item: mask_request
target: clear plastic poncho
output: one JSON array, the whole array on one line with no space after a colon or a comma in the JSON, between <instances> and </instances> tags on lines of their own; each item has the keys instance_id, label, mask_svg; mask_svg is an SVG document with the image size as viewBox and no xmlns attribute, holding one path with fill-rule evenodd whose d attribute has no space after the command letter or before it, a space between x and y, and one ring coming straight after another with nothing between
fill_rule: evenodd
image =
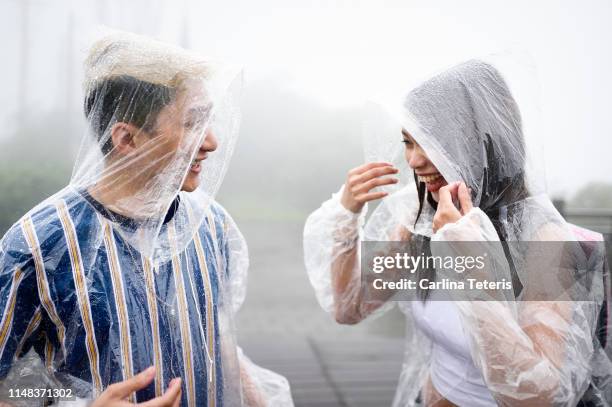
<instances>
[{"instance_id":1,"label":"clear plastic poncho","mask_svg":"<svg viewBox=\"0 0 612 407\"><path fill-rule=\"evenodd\" d=\"M118 32L106 36L94 43L85 62L84 108L89 130L82 143L69 185L31 210L9 230L0 243L0 308L3 312L0 339L0 377L4 389L36 384L63 390L52 394L94 400L112 383L123 381L153 365L157 368L153 383L129 396L131 402L142 402L163 394L172 378L181 377L183 406L292 406L288 382L283 377L253 364L237 347L233 319L245 297L248 256L245 240L227 212L214 199L230 160L238 132L239 115L235 99L240 73L209 61L189 51L132 34ZM21 359L29 351L39 355L24 364Z\"/></svg>"},{"instance_id":2,"label":"clear plastic poncho","mask_svg":"<svg viewBox=\"0 0 612 407\"><path fill-rule=\"evenodd\" d=\"M516 101L498 70L490 64L472 59L433 77L407 93L399 110L371 105L366 122L365 141L367 161L387 161L399 168L399 182L382 201L366 219L367 204L360 214L351 212L341 204L342 189L307 218L304 231L304 249L307 272L321 306L342 323L356 323L373 314L384 312L397 303L406 316L406 348L394 406L432 405L443 398L458 405L483 406L539 406L612 405L612 354L607 340L610 286L601 235L566 223L545 194L539 174L531 170L524 140L524 128ZM394 302L393 292L382 297L370 296L360 265L360 254L366 241L424 241L448 255L459 255L479 245L490 257L483 273L495 281L513 281L515 289L508 291L485 290L442 297L435 291ZM448 223L434 233L432 224L436 211L426 196L425 184L419 182L406 162L401 130L408 131L447 182L463 181L471 190L472 208L454 223ZM569 242L570 248L543 255L535 249L558 242ZM436 277L463 278L439 268L434 270ZM542 257L550 261L543 268Z\"/></svg>"}]
</instances>

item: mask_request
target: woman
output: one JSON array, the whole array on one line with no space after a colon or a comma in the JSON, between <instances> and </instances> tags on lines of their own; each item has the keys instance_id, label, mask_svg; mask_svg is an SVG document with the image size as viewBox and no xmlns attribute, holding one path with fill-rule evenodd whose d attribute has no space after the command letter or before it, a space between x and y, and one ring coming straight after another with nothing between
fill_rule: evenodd
<instances>
[{"instance_id":1,"label":"woman","mask_svg":"<svg viewBox=\"0 0 612 407\"><path fill-rule=\"evenodd\" d=\"M500 73L492 65L479 61L468 61L426 81L407 95L393 132L404 144L403 163L371 162L351 170L342 189L308 218L304 233L305 260L310 279L321 305L341 323L355 323L391 307L389 292L372 295L360 272L360 243L364 241L406 241L431 243L431 250L448 250L446 254L460 255L471 247L457 241L476 241L486 248L491 260L484 271L488 278L497 281L512 281L512 290L483 290L475 293L446 294L440 291L417 289L417 299L397 302L407 318L406 353L394 405L477 406L511 405L516 406L572 405L608 405L612 402L610 376L612 364L596 331L604 298L602 236L566 224L539 186L539 180L528 176L521 118L517 105ZM468 278L442 269L422 270L432 278ZM365 223L365 204L383 198L379 206ZM415 182L405 185L397 178L412 172ZM542 268L542 247L546 255L554 267ZM396 184L400 186L394 194L377 188ZM578 251L553 242L577 242Z\"/></svg>"}]
</instances>

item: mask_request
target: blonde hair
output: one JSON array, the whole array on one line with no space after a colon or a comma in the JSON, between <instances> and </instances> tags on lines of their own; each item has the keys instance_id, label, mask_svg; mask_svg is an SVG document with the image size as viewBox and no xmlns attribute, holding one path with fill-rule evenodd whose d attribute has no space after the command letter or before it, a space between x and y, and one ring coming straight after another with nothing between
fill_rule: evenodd
<instances>
[{"instance_id":1,"label":"blonde hair","mask_svg":"<svg viewBox=\"0 0 612 407\"><path fill-rule=\"evenodd\" d=\"M128 76L149 83L175 88L181 87L186 79L207 78L209 69L207 62L198 54L170 44L165 43L143 36L125 32L115 32L96 41L91 47L84 64L85 77L84 82L84 89L90 89L102 81L122 76Z\"/></svg>"}]
</instances>

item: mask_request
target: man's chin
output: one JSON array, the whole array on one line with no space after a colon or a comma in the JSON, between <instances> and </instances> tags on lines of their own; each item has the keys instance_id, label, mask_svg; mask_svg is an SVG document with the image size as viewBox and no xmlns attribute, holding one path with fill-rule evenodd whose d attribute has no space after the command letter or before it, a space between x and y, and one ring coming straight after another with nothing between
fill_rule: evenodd
<instances>
[{"instance_id":1,"label":"man's chin","mask_svg":"<svg viewBox=\"0 0 612 407\"><path fill-rule=\"evenodd\" d=\"M196 190L199 185L198 183L193 183L187 182L182 186L181 191L188 192L192 192Z\"/></svg>"}]
</instances>

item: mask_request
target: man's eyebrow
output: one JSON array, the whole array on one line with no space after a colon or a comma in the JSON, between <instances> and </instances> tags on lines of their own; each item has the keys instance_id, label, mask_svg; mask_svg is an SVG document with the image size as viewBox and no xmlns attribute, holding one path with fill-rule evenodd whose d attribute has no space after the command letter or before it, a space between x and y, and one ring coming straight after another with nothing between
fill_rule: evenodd
<instances>
[{"instance_id":1,"label":"man's eyebrow","mask_svg":"<svg viewBox=\"0 0 612 407\"><path fill-rule=\"evenodd\" d=\"M196 106L189 109L187 113L189 115L207 115L212 109L212 105L199 105L201 106Z\"/></svg>"}]
</instances>

